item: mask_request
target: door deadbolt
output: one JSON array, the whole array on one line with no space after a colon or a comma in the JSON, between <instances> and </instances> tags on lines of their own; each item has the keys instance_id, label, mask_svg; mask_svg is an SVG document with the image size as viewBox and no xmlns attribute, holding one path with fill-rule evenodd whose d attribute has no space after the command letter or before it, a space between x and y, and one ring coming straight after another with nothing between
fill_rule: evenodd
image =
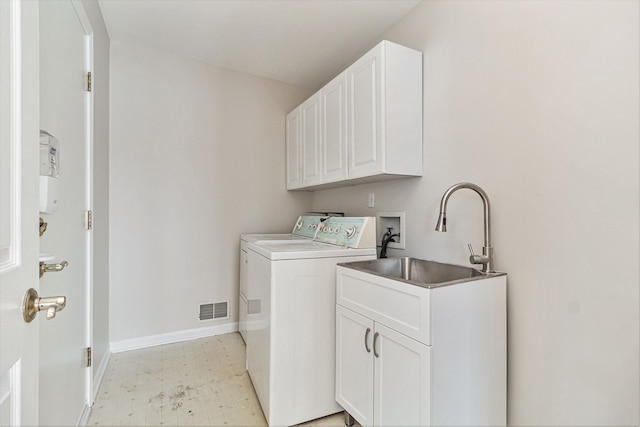
<instances>
[{"instance_id":1,"label":"door deadbolt","mask_svg":"<svg viewBox=\"0 0 640 427\"><path fill-rule=\"evenodd\" d=\"M23 318L25 322L30 323L35 318L37 313L46 309L46 319L48 320L53 319L58 311L62 311L66 305L66 296L42 297L38 297L38 292L31 287L25 294L23 301Z\"/></svg>"},{"instance_id":2,"label":"door deadbolt","mask_svg":"<svg viewBox=\"0 0 640 427\"><path fill-rule=\"evenodd\" d=\"M45 264L44 262L40 262L39 265L39 277L41 278L44 274L46 272L57 272L62 271L65 267L69 266L67 261L62 261L61 263L57 264Z\"/></svg>"}]
</instances>

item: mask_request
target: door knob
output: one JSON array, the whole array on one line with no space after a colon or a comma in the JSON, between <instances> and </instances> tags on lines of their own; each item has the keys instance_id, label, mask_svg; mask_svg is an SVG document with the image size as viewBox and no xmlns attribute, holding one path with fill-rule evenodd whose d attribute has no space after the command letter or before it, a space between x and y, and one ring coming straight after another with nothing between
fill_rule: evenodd
<instances>
[{"instance_id":1,"label":"door knob","mask_svg":"<svg viewBox=\"0 0 640 427\"><path fill-rule=\"evenodd\" d=\"M25 294L23 302L23 318L25 322L30 323L35 318L36 314L40 311L46 310L46 319L49 320L54 318L57 312L63 310L66 305L66 296L43 297L39 297L37 291L31 287Z\"/></svg>"},{"instance_id":2,"label":"door knob","mask_svg":"<svg viewBox=\"0 0 640 427\"><path fill-rule=\"evenodd\" d=\"M40 278L44 275L45 272L55 272L62 271L65 267L69 266L67 261L62 261L61 263L57 264L45 264L44 262L40 262L39 266Z\"/></svg>"}]
</instances>

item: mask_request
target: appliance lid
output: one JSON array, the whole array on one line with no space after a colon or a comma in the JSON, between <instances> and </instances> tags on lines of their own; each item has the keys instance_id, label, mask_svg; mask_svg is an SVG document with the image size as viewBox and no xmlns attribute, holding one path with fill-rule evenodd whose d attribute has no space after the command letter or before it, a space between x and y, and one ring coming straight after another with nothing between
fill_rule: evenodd
<instances>
[{"instance_id":1,"label":"appliance lid","mask_svg":"<svg viewBox=\"0 0 640 427\"><path fill-rule=\"evenodd\" d=\"M365 256L376 255L376 248L347 248L316 241L304 240L294 241L261 241L250 243L247 248L271 260L283 260L306 259Z\"/></svg>"},{"instance_id":2,"label":"appliance lid","mask_svg":"<svg viewBox=\"0 0 640 427\"><path fill-rule=\"evenodd\" d=\"M246 242L250 242L270 240L297 240L301 238L290 234L252 234L248 233L246 234L241 234L240 239Z\"/></svg>"}]
</instances>

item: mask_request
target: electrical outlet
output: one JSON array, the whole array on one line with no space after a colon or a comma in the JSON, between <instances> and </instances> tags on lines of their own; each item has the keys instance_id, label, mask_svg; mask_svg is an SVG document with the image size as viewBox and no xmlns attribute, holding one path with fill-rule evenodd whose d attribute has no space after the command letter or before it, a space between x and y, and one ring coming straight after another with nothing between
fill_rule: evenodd
<instances>
[{"instance_id":1,"label":"electrical outlet","mask_svg":"<svg viewBox=\"0 0 640 427\"><path fill-rule=\"evenodd\" d=\"M369 193L368 198L368 207L371 208L375 207L375 193L371 192L373 193Z\"/></svg>"}]
</instances>

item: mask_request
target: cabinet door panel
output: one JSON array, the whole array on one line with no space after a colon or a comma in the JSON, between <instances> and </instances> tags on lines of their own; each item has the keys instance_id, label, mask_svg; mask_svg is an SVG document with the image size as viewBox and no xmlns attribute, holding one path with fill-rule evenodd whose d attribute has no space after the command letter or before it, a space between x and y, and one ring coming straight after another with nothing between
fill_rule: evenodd
<instances>
[{"instance_id":1,"label":"cabinet door panel","mask_svg":"<svg viewBox=\"0 0 640 427\"><path fill-rule=\"evenodd\" d=\"M373 353L371 349L373 338L374 323L370 319L337 305L336 310L336 401L358 421L362 426L373 425ZM366 345L371 350L367 353ZM365 345L365 336L368 340Z\"/></svg>"},{"instance_id":2,"label":"cabinet door panel","mask_svg":"<svg viewBox=\"0 0 640 427\"><path fill-rule=\"evenodd\" d=\"M364 177L384 171L383 147L384 141L383 133L382 100L382 82L381 78L382 66L382 46L379 46L364 56L347 70L348 82L348 143L350 148L349 171L350 178Z\"/></svg>"},{"instance_id":3,"label":"cabinet door panel","mask_svg":"<svg viewBox=\"0 0 640 427\"><path fill-rule=\"evenodd\" d=\"M346 107L346 73L342 73L324 87L321 92L322 94L323 124L322 128L323 176L323 183L339 181L347 178L347 166L346 162L347 152Z\"/></svg>"},{"instance_id":4,"label":"cabinet door panel","mask_svg":"<svg viewBox=\"0 0 640 427\"><path fill-rule=\"evenodd\" d=\"M378 426L425 426L429 425L430 397L430 347L420 343L380 324L375 324L377 336L375 349L379 357L375 357L374 402L374 424Z\"/></svg>"},{"instance_id":5,"label":"cabinet door panel","mask_svg":"<svg viewBox=\"0 0 640 427\"><path fill-rule=\"evenodd\" d=\"M319 91L301 105L302 123L301 131L302 147L302 176L303 186L309 186L321 183L321 152L320 148L321 140L321 99Z\"/></svg>"},{"instance_id":6,"label":"cabinet door panel","mask_svg":"<svg viewBox=\"0 0 640 427\"><path fill-rule=\"evenodd\" d=\"M300 106L287 115L286 120L286 187L288 190L302 187L301 160L302 162L301 141L300 133L301 131L301 123Z\"/></svg>"}]
</instances>

